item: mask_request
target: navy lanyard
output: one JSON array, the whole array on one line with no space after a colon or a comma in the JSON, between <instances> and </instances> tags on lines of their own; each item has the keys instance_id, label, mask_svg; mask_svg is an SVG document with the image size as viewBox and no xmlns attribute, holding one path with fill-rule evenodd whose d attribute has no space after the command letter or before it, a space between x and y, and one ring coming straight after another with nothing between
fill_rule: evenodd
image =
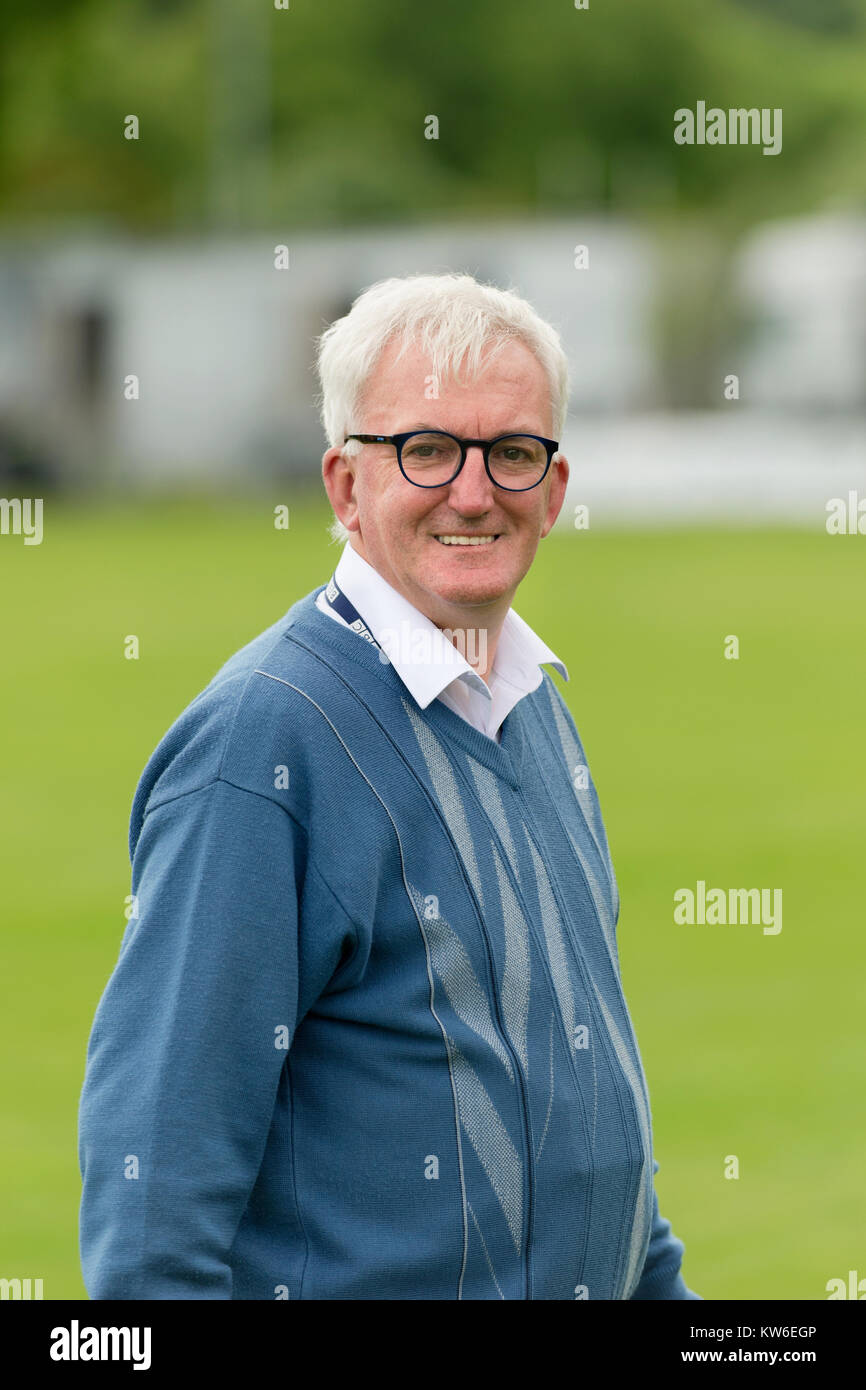
<instances>
[{"instance_id":1,"label":"navy lanyard","mask_svg":"<svg viewBox=\"0 0 866 1390\"><path fill-rule=\"evenodd\" d=\"M355 632L373 645L380 646L356 608L340 588L333 574L324 591L326 600L331 608L337 612Z\"/></svg>"}]
</instances>

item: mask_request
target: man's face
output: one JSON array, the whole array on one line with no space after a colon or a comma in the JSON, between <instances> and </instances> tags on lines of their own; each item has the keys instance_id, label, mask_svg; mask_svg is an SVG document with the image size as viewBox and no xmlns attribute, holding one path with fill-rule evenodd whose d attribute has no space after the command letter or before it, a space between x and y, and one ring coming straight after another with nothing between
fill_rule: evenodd
<instances>
[{"instance_id":1,"label":"man's face","mask_svg":"<svg viewBox=\"0 0 866 1390\"><path fill-rule=\"evenodd\" d=\"M400 471L394 445L367 444L355 458L342 459L340 448L328 449L322 461L326 489L341 521L351 532L350 544L394 587L439 626L455 626L458 618L478 627L503 618L520 583L533 562L539 540L549 532L561 508L568 476L568 463L560 455L537 488L514 493L495 486L487 475L481 449L471 448L455 481L429 490L411 485ZM451 379L438 383L439 399L428 399L432 369L429 358L413 345L397 363L398 343L386 345L365 391L352 433L391 434L418 429L440 429L461 438L489 439L518 432L555 438L548 381L540 363L522 343L509 340L492 359L484 358L477 378L461 386ZM492 544L470 546L442 545L435 537L452 534L497 536Z\"/></svg>"}]
</instances>

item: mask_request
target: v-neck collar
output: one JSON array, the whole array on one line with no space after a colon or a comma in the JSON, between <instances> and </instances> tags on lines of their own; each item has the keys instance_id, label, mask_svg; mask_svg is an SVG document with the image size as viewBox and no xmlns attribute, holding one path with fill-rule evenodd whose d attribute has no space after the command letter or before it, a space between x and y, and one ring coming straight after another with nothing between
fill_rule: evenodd
<instances>
[{"instance_id":1,"label":"v-neck collar","mask_svg":"<svg viewBox=\"0 0 866 1390\"><path fill-rule=\"evenodd\" d=\"M523 707L532 695L524 696L502 722L499 743L485 735L436 698L424 710L419 706L390 661L380 661L380 649L344 625L337 623L316 606L316 597L326 586L320 585L295 604L287 616L291 621L286 633L288 639L305 645L351 681L351 672L345 669L344 659L381 681L391 693L411 704L445 742L453 742L515 788L520 785L526 738Z\"/></svg>"}]
</instances>

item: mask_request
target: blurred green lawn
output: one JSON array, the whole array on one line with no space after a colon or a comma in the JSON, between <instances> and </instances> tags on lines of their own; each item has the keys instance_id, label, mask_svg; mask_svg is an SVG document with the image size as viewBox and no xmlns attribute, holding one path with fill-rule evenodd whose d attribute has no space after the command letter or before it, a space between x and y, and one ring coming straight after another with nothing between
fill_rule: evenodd
<instances>
[{"instance_id":1,"label":"blurred green lawn","mask_svg":"<svg viewBox=\"0 0 866 1390\"><path fill-rule=\"evenodd\" d=\"M686 1282L708 1299L826 1298L826 1280L866 1266L863 1189L866 984L862 872L866 815L864 540L826 535L819 520L814 530L558 531L545 540L514 605L566 662L572 679L564 686L599 789L622 898L619 938L623 977L650 1085L661 1210L686 1244ZM127 821L138 775L163 732L227 657L330 575L339 553L325 533L331 513L319 499L292 506L289 530L274 530L272 498L73 506L47 501L42 546L0 537L3 642L0 672L0 897L3 923L0 1277L43 1277L46 1298L86 1298L78 1263L77 1108L90 1023L120 946L129 883ZM673 893L703 878L709 886L783 888L783 930L771 937L756 926L680 926L673 923ZM126 635L140 638L140 660L123 659ZM740 660L722 657L727 634L739 636ZM739 1158L740 1180L724 1180L726 1155Z\"/></svg>"}]
</instances>

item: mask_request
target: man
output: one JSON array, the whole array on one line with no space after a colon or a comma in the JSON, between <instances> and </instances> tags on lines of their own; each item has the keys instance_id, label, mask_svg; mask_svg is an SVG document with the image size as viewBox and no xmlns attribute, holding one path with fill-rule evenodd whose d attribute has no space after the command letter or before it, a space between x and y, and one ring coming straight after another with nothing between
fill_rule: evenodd
<instances>
[{"instance_id":1,"label":"man","mask_svg":"<svg viewBox=\"0 0 866 1390\"><path fill-rule=\"evenodd\" d=\"M320 340L325 489L348 542L332 576L230 660L175 722L147 764L133 802L130 837L135 910L94 1022L80 1107L81 1254L87 1288L93 1298L340 1299L694 1299L679 1273L683 1248L657 1210L648 1094L620 982L615 933L619 902L599 807L575 725L543 662L566 668L509 606L563 503L569 466L557 447L566 411L566 364L557 335L522 299L461 276L416 276L372 286Z\"/></svg>"}]
</instances>

